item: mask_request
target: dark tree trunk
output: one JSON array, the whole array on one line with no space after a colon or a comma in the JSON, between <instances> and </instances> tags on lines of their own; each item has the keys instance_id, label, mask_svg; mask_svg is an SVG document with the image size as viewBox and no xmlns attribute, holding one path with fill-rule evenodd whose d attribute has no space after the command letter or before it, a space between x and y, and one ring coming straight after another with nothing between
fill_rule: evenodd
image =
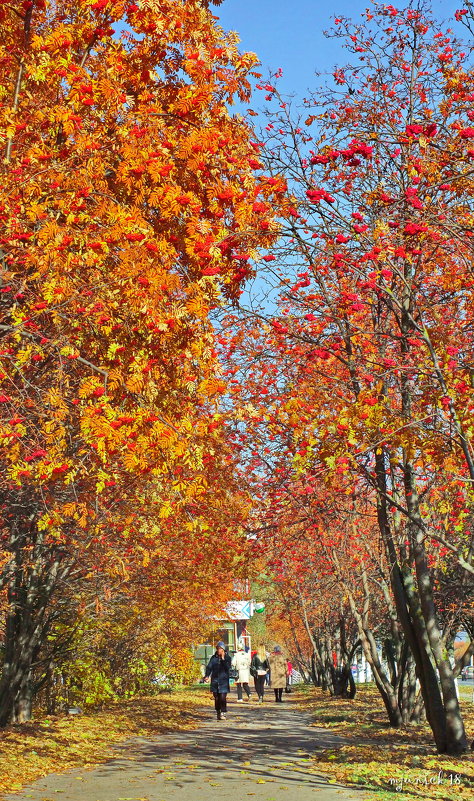
<instances>
[{"instance_id":1,"label":"dark tree trunk","mask_svg":"<svg viewBox=\"0 0 474 801\"><path fill-rule=\"evenodd\" d=\"M352 674L350 665L344 665L343 667L337 668L332 668L331 672L332 676L332 683L335 697L340 697L352 699L356 696L356 686Z\"/></svg>"},{"instance_id":2,"label":"dark tree trunk","mask_svg":"<svg viewBox=\"0 0 474 801\"><path fill-rule=\"evenodd\" d=\"M419 601L419 606L424 624L425 637L439 674L441 694L444 716L445 737L444 752L452 754L462 753L467 750L467 740L458 701L453 671L439 627L434 600L432 579L428 566L425 548L425 535L419 508L419 502L412 464L406 459L404 467L407 505L411 520L409 526L415 562L415 569Z\"/></svg>"},{"instance_id":3,"label":"dark tree trunk","mask_svg":"<svg viewBox=\"0 0 474 801\"><path fill-rule=\"evenodd\" d=\"M31 719L33 698L33 683L31 670L23 675L21 681L20 686L16 695L12 720L16 723L23 723L28 721Z\"/></svg>"},{"instance_id":4,"label":"dark tree trunk","mask_svg":"<svg viewBox=\"0 0 474 801\"><path fill-rule=\"evenodd\" d=\"M418 692L413 708L410 719L410 723L420 724L426 720L426 712L422 693Z\"/></svg>"},{"instance_id":5,"label":"dark tree trunk","mask_svg":"<svg viewBox=\"0 0 474 801\"><path fill-rule=\"evenodd\" d=\"M413 657L405 641L400 657L399 670L398 695L398 703L402 716L404 725L410 722L416 723L416 718L415 708L417 697L417 682L415 665ZM421 702L421 708L423 705L422 698L420 694Z\"/></svg>"},{"instance_id":6,"label":"dark tree trunk","mask_svg":"<svg viewBox=\"0 0 474 801\"><path fill-rule=\"evenodd\" d=\"M311 675L312 681L315 686L320 687L321 683L320 675L317 664L317 656L313 650L311 657Z\"/></svg>"},{"instance_id":7,"label":"dark tree trunk","mask_svg":"<svg viewBox=\"0 0 474 801\"><path fill-rule=\"evenodd\" d=\"M31 715L31 673L36 643L36 636L30 619L22 620L18 608L8 613L5 637L5 659L0 684L0 727L7 725L10 721L15 720L19 717L22 721L29 719L27 710Z\"/></svg>"},{"instance_id":8,"label":"dark tree trunk","mask_svg":"<svg viewBox=\"0 0 474 801\"><path fill-rule=\"evenodd\" d=\"M402 572L389 522L387 506L387 492L384 451L381 447L375 452L376 474L378 493L378 506L377 511L379 527L386 550L389 565L392 590L401 626L414 659L428 721L431 727L438 752L443 753L458 754L466 749L466 741L463 727L448 727L447 714L440 691L437 674L433 666L433 656L428 635L426 622L420 607L420 600L414 582L414 578L407 564ZM448 714L460 721L458 701L456 713L452 704ZM423 584L419 591L423 592L425 588ZM435 622L429 617L429 623Z\"/></svg>"},{"instance_id":9,"label":"dark tree trunk","mask_svg":"<svg viewBox=\"0 0 474 801\"><path fill-rule=\"evenodd\" d=\"M41 533L36 531L33 524L21 531L15 530L12 534L10 545L12 554L9 570L10 579L7 590L7 606L5 630L5 656L0 681L0 727L4 727L12 720L24 721L30 719L33 700L33 667L39 651L46 638L49 628L48 611L52 596L57 586L60 559L53 550L43 548ZM27 550L26 545L30 546L33 542L33 547Z\"/></svg>"}]
</instances>

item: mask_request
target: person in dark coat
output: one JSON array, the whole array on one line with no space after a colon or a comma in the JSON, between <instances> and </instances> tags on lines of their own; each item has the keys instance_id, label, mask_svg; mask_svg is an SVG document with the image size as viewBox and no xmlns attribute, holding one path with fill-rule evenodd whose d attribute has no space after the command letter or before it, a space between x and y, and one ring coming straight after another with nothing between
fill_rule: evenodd
<instances>
[{"instance_id":1,"label":"person in dark coat","mask_svg":"<svg viewBox=\"0 0 474 801\"><path fill-rule=\"evenodd\" d=\"M231 658L225 649L225 642L219 641L216 646L216 650L214 654L211 658L206 668L204 680L210 682L210 689L214 696L216 714L218 720L226 719L227 707L227 694L230 690L229 677L229 673L231 665Z\"/></svg>"},{"instance_id":2,"label":"person in dark coat","mask_svg":"<svg viewBox=\"0 0 474 801\"><path fill-rule=\"evenodd\" d=\"M259 644L257 650L252 659L250 669L251 674L254 678L255 689L257 694L259 703L263 703L264 693L264 686L266 677L270 666L267 657L266 650L264 644Z\"/></svg>"}]
</instances>

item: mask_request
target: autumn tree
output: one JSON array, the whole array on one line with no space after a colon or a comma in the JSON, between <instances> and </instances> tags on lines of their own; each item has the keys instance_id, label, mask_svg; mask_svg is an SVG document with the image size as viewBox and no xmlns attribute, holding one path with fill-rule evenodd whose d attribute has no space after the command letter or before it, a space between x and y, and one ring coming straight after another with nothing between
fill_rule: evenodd
<instances>
[{"instance_id":1,"label":"autumn tree","mask_svg":"<svg viewBox=\"0 0 474 801\"><path fill-rule=\"evenodd\" d=\"M365 482L367 495L372 494L400 625L415 660L427 714L439 752L464 751L466 742L447 645L452 632L444 629L436 595L435 565L460 568L472 589L472 411L472 137L473 76L463 48L449 31L441 30L420 7L410 6L402 11L377 3L358 25L337 17L332 35L343 38L354 60L333 72L333 83L308 97L299 111L277 92L277 77L260 86L269 102L265 161L276 182L286 175L290 190L281 245L266 257L281 292L278 314L262 310L252 317L259 322L253 378L245 381L246 396L253 403L265 429L282 419L290 458L287 469L299 473L314 469L322 482L344 476L349 486ZM256 451L266 436L259 430Z\"/></svg>"},{"instance_id":2,"label":"autumn tree","mask_svg":"<svg viewBox=\"0 0 474 801\"><path fill-rule=\"evenodd\" d=\"M413 659L399 622L390 585L389 570L377 525L374 503L361 481L357 490L340 474L330 483L312 470L286 482L278 500L274 498L269 515L278 522L277 534L273 536L274 569L282 588L282 597L293 598L293 606L302 619L313 648L314 656L322 686L335 695L347 693L349 684L353 695L351 668L357 654L363 654L385 706L391 725L399 726L418 717L420 709L416 693Z\"/></svg>"},{"instance_id":3,"label":"autumn tree","mask_svg":"<svg viewBox=\"0 0 474 801\"><path fill-rule=\"evenodd\" d=\"M61 613L61 597L76 597L89 575L102 576L107 587L140 558L145 568L155 541L163 544L183 526L189 550L196 554L211 525L239 538L238 527L211 505L200 515L210 470L225 480L232 457L222 448L223 424L216 404L226 385L220 378L209 311L237 296L257 247L270 245L275 231L270 203L276 199L274 183L254 173L261 166L247 126L228 110L234 97L249 97L248 73L257 59L238 52L235 37L223 35L205 1L185 0L71 2L34 0L3 5L0 11L0 136L3 152L0 198L1 336L0 367L1 543L1 585L5 593L5 655L0 687L0 725L29 714L34 661ZM231 480L215 501L229 505ZM207 546L209 577L218 561Z\"/></svg>"}]
</instances>

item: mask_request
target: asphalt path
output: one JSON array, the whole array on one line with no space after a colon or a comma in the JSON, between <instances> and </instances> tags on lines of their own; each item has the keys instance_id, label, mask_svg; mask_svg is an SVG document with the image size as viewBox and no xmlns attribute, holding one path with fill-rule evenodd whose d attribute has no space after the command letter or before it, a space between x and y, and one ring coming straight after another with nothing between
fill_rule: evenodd
<instances>
[{"instance_id":1,"label":"asphalt path","mask_svg":"<svg viewBox=\"0 0 474 801\"><path fill-rule=\"evenodd\" d=\"M316 801L362 801L364 792L328 783L315 767L314 758L321 749L338 747L344 740L328 731L310 726L310 716L298 709L293 696L287 696L282 704L276 704L270 695L261 706L254 702L236 703L235 696L230 696L227 720L217 722L210 702L209 718L195 730L171 733L151 738L134 738L114 747L114 757L107 762L91 769L74 770L61 775L51 775L28 786L19 794L5 796L10 801L152 801L243 801Z\"/></svg>"}]
</instances>

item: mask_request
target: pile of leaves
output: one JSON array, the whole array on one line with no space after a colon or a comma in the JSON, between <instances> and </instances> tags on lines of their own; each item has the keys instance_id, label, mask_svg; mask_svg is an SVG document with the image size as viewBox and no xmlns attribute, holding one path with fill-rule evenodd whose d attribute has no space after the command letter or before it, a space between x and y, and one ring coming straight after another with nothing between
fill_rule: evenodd
<instances>
[{"instance_id":1,"label":"pile of leaves","mask_svg":"<svg viewBox=\"0 0 474 801\"><path fill-rule=\"evenodd\" d=\"M397 729L388 726L384 709L374 686L361 685L354 700L337 699L323 694L319 688L306 688L299 705L313 713L315 726L327 728L345 738L347 742L339 748L318 751L314 758L313 768L330 777L330 781L369 789L372 801L387 799L389 793L395 793L400 801L412 801L419 798L435 801L470 798L474 785L474 757L471 753L456 757L437 754L429 724ZM472 688L461 687L460 696L469 742L474 739L474 705L472 701Z\"/></svg>"},{"instance_id":2,"label":"pile of leaves","mask_svg":"<svg viewBox=\"0 0 474 801\"><path fill-rule=\"evenodd\" d=\"M17 792L24 786L52 772L61 773L74 768L89 767L113 757L113 745L131 737L143 735L153 736L170 730L184 730L194 728L205 715L204 705L208 699L209 693L200 688L164 692L158 697L146 698L109 706L105 710L63 717L51 716L24 724L12 725L0 732L0 793Z\"/></svg>"}]
</instances>

